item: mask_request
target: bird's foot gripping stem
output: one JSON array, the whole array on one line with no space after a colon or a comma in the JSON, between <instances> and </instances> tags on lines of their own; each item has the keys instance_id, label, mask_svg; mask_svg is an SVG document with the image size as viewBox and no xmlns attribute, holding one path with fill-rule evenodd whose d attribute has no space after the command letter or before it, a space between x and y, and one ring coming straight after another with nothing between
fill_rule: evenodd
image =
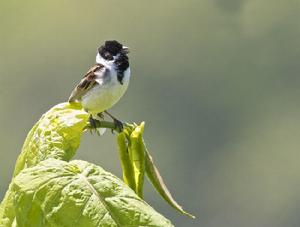
<instances>
[{"instance_id":1,"label":"bird's foot gripping stem","mask_svg":"<svg viewBox=\"0 0 300 227\"><path fill-rule=\"evenodd\" d=\"M89 118L90 128L90 132L92 135L94 131L97 135L101 136L100 135L100 131L99 133L97 126L97 122L99 125L100 121L97 120L92 117L92 116L91 114Z\"/></svg>"},{"instance_id":2,"label":"bird's foot gripping stem","mask_svg":"<svg viewBox=\"0 0 300 227\"><path fill-rule=\"evenodd\" d=\"M116 131L121 132L123 131L123 123L115 117L108 112L109 111L104 111L108 116L112 118L114 122L115 128ZM112 131L111 129L112 133L114 132L113 128Z\"/></svg>"},{"instance_id":3,"label":"bird's foot gripping stem","mask_svg":"<svg viewBox=\"0 0 300 227\"><path fill-rule=\"evenodd\" d=\"M115 128L118 132L122 132L123 130L123 123L120 121L116 119L113 119L115 127ZM114 132L113 128L112 130L112 134Z\"/></svg>"}]
</instances>

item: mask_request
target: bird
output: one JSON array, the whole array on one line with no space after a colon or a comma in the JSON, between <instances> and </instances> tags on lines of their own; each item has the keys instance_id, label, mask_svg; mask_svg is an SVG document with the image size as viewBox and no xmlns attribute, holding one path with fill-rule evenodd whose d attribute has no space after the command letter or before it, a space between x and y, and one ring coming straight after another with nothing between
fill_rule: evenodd
<instances>
[{"instance_id":1,"label":"bird","mask_svg":"<svg viewBox=\"0 0 300 227\"><path fill-rule=\"evenodd\" d=\"M76 102L80 102L84 110L90 114L89 121L92 128L96 129L96 120L104 117L103 113L105 113L113 119L116 129L122 131L123 127L123 123L107 111L109 109L117 103L127 90L129 83L131 73L130 70L128 54L129 54L129 48L114 40L107 40L98 49L96 56L96 63L87 72L79 83L73 90L68 100L69 103Z\"/></svg>"}]
</instances>

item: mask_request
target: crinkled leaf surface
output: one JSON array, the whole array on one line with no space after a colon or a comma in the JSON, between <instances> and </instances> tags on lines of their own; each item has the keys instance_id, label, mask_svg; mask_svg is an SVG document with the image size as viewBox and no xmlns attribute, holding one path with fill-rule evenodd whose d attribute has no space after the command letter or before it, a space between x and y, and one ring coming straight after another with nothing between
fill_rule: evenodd
<instances>
[{"instance_id":1,"label":"crinkled leaf surface","mask_svg":"<svg viewBox=\"0 0 300 227\"><path fill-rule=\"evenodd\" d=\"M79 104L60 103L45 113L28 134L16 164L13 180L0 206L0 226L38 226L49 226L53 227L70 226L83 227L96 226L173 226L170 222L141 199L124 183L116 177L105 171L101 167L82 161L74 161L68 162L74 155L79 145L82 134L87 125L88 115Z\"/></svg>"},{"instance_id":2,"label":"crinkled leaf surface","mask_svg":"<svg viewBox=\"0 0 300 227\"><path fill-rule=\"evenodd\" d=\"M170 222L157 212L141 199L123 182L113 175L105 171L100 167L84 161L76 160L68 162L52 159L48 159L34 167L23 170L15 179L13 185L13 191L15 191L15 204L17 208L16 213L18 226L84 226L86 227L93 226L173 226Z\"/></svg>"},{"instance_id":3,"label":"crinkled leaf surface","mask_svg":"<svg viewBox=\"0 0 300 227\"><path fill-rule=\"evenodd\" d=\"M82 108L82 106L78 103L62 103L55 106L45 113L28 133L21 152L17 160L13 176L17 175L24 169L36 165L40 162L49 158L54 158L68 161L73 157L79 145L82 134L87 123L88 115ZM13 201L14 194L11 189L11 184L3 200L0 205L0 226L11 226L15 217L15 213Z\"/></svg>"},{"instance_id":4,"label":"crinkled leaf surface","mask_svg":"<svg viewBox=\"0 0 300 227\"><path fill-rule=\"evenodd\" d=\"M79 146L81 137L89 116L82 108L80 103L62 103L55 106L45 113L30 131L24 143L21 154L18 158L15 169L14 176L15 176L24 168L33 166L46 159L53 158L67 161L71 159Z\"/></svg>"}]
</instances>

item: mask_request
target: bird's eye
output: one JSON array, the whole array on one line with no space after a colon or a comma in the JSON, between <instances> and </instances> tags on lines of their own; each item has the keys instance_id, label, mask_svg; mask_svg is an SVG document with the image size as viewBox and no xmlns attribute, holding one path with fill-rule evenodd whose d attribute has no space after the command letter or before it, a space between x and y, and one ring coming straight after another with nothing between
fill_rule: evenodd
<instances>
[{"instance_id":1,"label":"bird's eye","mask_svg":"<svg viewBox=\"0 0 300 227\"><path fill-rule=\"evenodd\" d=\"M113 60L113 56L108 52L105 52L104 57L106 60Z\"/></svg>"}]
</instances>

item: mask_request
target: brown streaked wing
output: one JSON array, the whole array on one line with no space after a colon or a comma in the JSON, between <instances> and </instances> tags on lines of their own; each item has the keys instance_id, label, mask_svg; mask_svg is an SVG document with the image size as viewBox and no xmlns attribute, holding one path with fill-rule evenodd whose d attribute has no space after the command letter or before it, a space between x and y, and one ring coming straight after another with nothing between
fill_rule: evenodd
<instances>
[{"instance_id":1,"label":"brown streaked wing","mask_svg":"<svg viewBox=\"0 0 300 227\"><path fill-rule=\"evenodd\" d=\"M80 98L96 84L97 84L96 79L95 81L96 77L95 72L99 71L99 70L103 69L104 66L100 64L95 64L97 65L92 66L88 71L80 82L75 88L72 92L70 96L68 101L71 102L73 102L80 99Z\"/></svg>"}]
</instances>

